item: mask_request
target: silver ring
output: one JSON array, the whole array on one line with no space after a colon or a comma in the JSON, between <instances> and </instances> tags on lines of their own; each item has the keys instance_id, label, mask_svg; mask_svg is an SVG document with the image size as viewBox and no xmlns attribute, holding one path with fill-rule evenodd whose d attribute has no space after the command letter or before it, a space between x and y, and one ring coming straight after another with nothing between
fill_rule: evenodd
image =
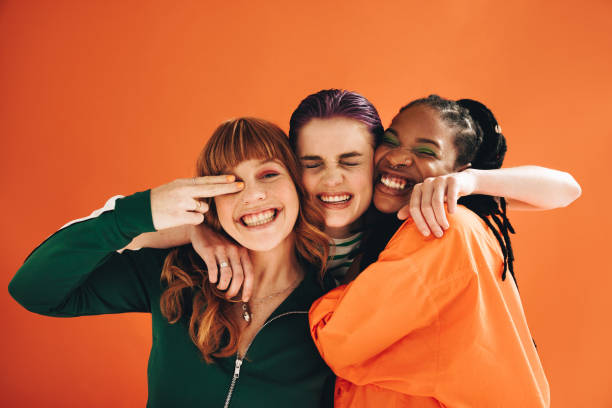
<instances>
[{"instance_id":1,"label":"silver ring","mask_svg":"<svg viewBox=\"0 0 612 408\"><path fill-rule=\"evenodd\" d=\"M219 265L220 268L227 267L230 265L227 262L223 261L224 262L220 262Z\"/></svg>"}]
</instances>

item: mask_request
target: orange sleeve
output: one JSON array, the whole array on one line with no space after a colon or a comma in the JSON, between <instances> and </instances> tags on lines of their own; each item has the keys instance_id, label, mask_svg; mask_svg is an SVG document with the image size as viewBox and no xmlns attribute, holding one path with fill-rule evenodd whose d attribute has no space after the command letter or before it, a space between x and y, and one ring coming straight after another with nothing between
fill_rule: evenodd
<instances>
[{"instance_id":1,"label":"orange sleeve","mask_svg":"<svg viewBox=\"0 0 612 408\"><path fill-rule=\"evenodd\" d=\"M310 320L312 335L323 358L337 375L355 384L374 384L402 392L408 392L404 382L414 379L421 383L434 383L426 378L436 375L439 332L438 318L441 310L450 306L460 298L470 284L476 285L477 277L471 266L469 252L463 240L460 222L451 220L451 227L442 239L423 238L409 219L396 233L378 259L348 285L337 288L315 302L310 310Z\"/></svg>"}]
</instances>

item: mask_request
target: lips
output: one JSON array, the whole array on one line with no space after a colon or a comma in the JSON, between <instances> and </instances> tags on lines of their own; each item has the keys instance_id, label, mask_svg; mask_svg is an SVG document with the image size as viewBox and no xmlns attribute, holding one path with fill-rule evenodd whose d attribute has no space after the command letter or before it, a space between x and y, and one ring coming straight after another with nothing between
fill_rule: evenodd
<instances>
[{"instance_id":1,"label":"lips","mask_svg":"<svg viewBox=\"0 0 612 408\"><path fill-rule=\"evenodd\" d=\"M382 174L380 180L381 183L390 188L398 190L403 190L406 186L408 184L408 180L404 178L393 175L387 174Z\"/></svg>"},{"instance_id":2,"label":"lips","mask_svg":"<svg viewBox=\"0 0 612 408\"><path fill-rule=\"evenodd\" d=\"M408 194L412 189L412 187L418 182L406 177L397 174L383 171L378 177L376 185L376 189L384 193L392 195L401 195Z\"/></svg>"},{"instance_id":3,"label":"lips","mask_svg":"<svg viewBox=\"0 0 612 408\"><path fill-rule=\"evenodd\" d=\"M333 209L342 209L348 207L353 197L353 195L347 192L330 192L324 193L317 194L317 198L322 206L326 208Z\"/></svg>"},{"instance_id":4,"label":"lips","mask_svg":"<svg viewBox=\"0 0 612 408\"><path fill-rule=\"evenodd\" d=\"M253 212L244 215L240 217L240 222L243 226L251 228L252 227L258 227L263 226L272 222L276 219L280 211L279 209L274 208L270 208L261 211Z\"/></svg>"}]
</instances>

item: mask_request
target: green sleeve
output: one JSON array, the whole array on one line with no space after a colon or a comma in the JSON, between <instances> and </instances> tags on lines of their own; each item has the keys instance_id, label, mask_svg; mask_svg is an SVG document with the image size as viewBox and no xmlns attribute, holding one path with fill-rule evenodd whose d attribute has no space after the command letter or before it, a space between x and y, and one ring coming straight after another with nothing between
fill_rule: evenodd
<instances>
[{"instance_id":1,"label":"green sleeve","mask_svg":"<svg viewBox=\"0 0 612 408\"><path fill-rule=\"evenodd\" d=\"M120 254L115 251L124 247L137 235L154 230L151 213L150 190L115 200L115 206L93 218L79 220L56 232L30 254L9 285L9 292L22 306L35 313L61 317L128 312L147 312L151 310L150 304L151 292L156 284L159 288L159 278L165 252L159 250L129 251Z\"/></svg>"}]
</instances>

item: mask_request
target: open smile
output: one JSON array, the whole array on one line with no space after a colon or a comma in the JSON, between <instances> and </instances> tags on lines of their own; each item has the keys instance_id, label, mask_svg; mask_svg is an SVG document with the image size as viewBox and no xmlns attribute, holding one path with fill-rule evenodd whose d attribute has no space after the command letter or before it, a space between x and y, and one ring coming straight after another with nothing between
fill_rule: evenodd
<instances>
[{"instance_id":1,"label":"open smile","mask_svg":"<svg viewBox=\"0 0 612 408\"><path fill-rule=\"evenodd\" d=\"M384 193L392 195L403 195L409 193L412 189L416 182L405 177L394 174L384 172L379 175L376 184L376 189Z\"/></svg>"},{"instance_id":2,"label":"open smile","mask_svg":"<svg viewBox=\"0 0 612 408\"><path fill-rule=\"evenodd\" d=\"M274 208L270 208L260 211L246 214L240 217L240 222L244 227L251 228L263 227L268 225L275 221L282 210Z\"/></svg>"},{"instance_id":3,"label":"open smile","mask_svg":"<svg viewBox=\"0 0 612 408\"><path fill-rule=\"evenodd\" d=\"M347 192L335 192L333 193L323 193L317 194L318 201L323 207L331 209L342 209L348 207L353 197L353 195Z\"/></svg>"}]
</instances>

